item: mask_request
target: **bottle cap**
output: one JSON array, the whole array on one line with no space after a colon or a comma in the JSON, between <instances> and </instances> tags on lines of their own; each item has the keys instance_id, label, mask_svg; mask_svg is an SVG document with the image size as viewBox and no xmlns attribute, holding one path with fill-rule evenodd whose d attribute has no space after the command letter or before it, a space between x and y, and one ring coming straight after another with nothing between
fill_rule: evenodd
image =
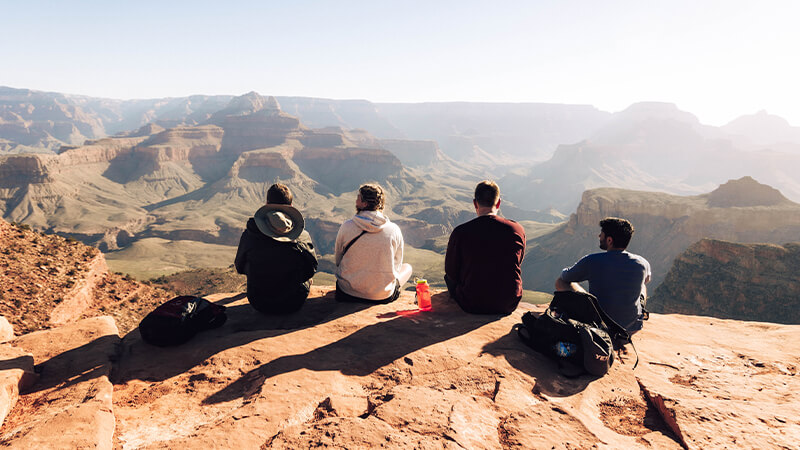
<instances>
[{"instance_id":1,"label":"bottle cap","mask_svg":"<svg viewBox=\"0 0 800 450\"><path fill-rule=\"evenodd\" d=\"M417 279L416 282L418 284L427 284L427 280L425 279Z\"/></svg>"}]
</instances>

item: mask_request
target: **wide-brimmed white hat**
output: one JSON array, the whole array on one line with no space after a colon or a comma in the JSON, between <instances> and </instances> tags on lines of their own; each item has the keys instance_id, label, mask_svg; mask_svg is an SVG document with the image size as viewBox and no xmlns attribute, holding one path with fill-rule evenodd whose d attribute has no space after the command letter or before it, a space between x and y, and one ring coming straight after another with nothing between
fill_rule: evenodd
<instances>
[{"instance_id":1,"label":"wide-brimmed white hat","mask_svg":"<svg viewBox=\"0 0 800 450\"><path fill-rule=\"evenodd\" d=\"M267 204L259 209L254 216L255 223L260 231L265 235L279 241L289 242L298 238L304 229L304 220L301 213L295 208L289 205L277 204Z\"/></svg>"}]
</instances>

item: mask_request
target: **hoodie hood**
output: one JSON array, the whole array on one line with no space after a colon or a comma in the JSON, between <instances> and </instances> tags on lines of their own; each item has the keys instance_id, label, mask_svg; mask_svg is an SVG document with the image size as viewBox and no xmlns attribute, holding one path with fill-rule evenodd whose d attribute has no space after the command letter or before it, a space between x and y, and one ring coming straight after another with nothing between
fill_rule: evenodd
<instances>
[{"instance_id":1,"label":"hoodie hood","mask_svg":"<svg viewBox=\"0 0 800 450\"><path fill-rule=\"evenodd\" d=\"M370 233L378 232L390 223L389 219L379 211L369 211L365 210L357 213L352 220L359 228Z\"/></svg>"}]
</instances>

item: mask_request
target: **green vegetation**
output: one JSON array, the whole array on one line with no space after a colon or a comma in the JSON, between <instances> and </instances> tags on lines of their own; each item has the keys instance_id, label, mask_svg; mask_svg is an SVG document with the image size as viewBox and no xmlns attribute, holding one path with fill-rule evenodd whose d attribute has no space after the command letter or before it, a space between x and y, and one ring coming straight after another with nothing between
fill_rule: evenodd
<instances>
[{"instance_id":1,"label":"green vegetation","mask_svg":"<svg viewBox=\"0 0 800 450\"><path fill-rule=\"evenodd\" d=\"M533 304L549 304L553 297L552 293L540 292L539 291L523 290L522 302Z\"/></svg>"},{"instance_id":2,"label":"green vegetation","mask_svg":"<svg viewBox=\"0 0 800 450\"><path fill-rule=\"evenodd\" d=\"M150 280L151 284L181 295L190 295L201 296L219 293L229 293L244 292L246 288L246 277L235 272L234 267L230 266L225 268L219 268L197 269L175 273L167 276L161 276Z\"/></svg>"},{"instance_id":3,"label":"green vegetation","mask_svg":"<svg viewBox=\"0 0 800 450\"><path fill-rule=\"evenodd\" d=\"M139 279L148 279L194 269L209 268L224 268L232 264L236 253L236 247L191 241L173 241L157 238L147 238L135 242L130 246L121 250L109 252L105 255L110 271L120 272Z\"/></svg>"},{"instance_id":4,"label":"green vegetation","mask_svg":"<svg viewBox=\"0 0 800 450\"><path fill-rule=\"evenodd\" d=\"M316 286L335 286L336 280L335 275L331 273L325 272L317 272L313 278L313 284Z\"/></svg>"}]
</instances>

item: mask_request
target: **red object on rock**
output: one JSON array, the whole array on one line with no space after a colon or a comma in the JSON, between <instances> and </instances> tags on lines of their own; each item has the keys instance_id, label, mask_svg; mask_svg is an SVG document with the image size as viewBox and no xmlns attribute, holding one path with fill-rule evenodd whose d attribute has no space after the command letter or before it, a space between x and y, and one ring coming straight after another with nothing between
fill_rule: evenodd
<instances>
[{"instance_id":1,"label":"red object on rock","mask_svg":"<svg viewBox=\"0 0 800 450\"><path fill-rule=\"evenodd\" d=\"M425 279L421 279L417 280L416 289L416 296L419 310L424 311L428 311L432 309L430 287Z\"/></svg>"}]
</instances>

